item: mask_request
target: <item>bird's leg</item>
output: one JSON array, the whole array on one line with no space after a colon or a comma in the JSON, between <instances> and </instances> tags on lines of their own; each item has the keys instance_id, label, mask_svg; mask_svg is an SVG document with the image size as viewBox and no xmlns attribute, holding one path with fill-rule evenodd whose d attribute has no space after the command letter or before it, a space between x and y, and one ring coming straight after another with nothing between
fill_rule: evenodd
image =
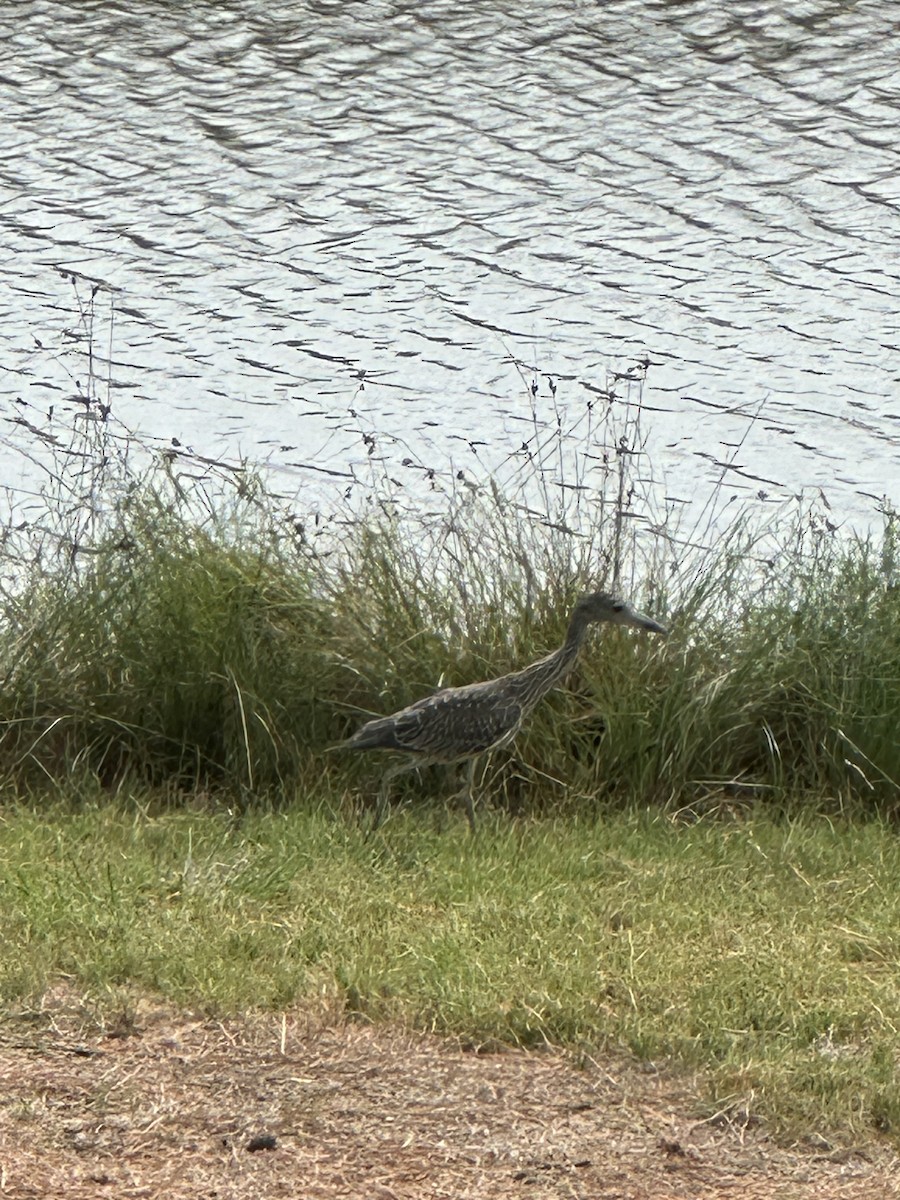
<instances>
[{"instance_id":1,"label":"bird's leg","mask_svg":"<svg viewBox=\"0 0 900 1200\"><path fill-rule=\"evenodd\" d=\"M472 757L468 761L466 772L466 782L455 794L453 799L464 799L465 801L467 819L472 833L476 832L476 826L473 795L476 758Z\"/></svg>"},{"instance_id":2,"label":"bird's leg","mask_svg":"<svg viewBox=\"0 0 900 1200\"><path fill-rule=\"evenodd\" d=\"M373 832L379 828L387 814L388 808L389 787L392 781L400 775L416 768L422 764L414 758L396 764L388 769L383 776L375 811L375 816L372 827Z\"/></svg>"},{"instance_id":3,"label":"bird's leg","mask_svg":"<svg viewBox=\"0 0 900 1200\"><path fill-rule=\"evenodd\" d=\"M473 791L476 759L472 758L469 762L467 770L466 797L466 812L471 832L474 836L476 830Z\"/></svg>"}]
</instances>

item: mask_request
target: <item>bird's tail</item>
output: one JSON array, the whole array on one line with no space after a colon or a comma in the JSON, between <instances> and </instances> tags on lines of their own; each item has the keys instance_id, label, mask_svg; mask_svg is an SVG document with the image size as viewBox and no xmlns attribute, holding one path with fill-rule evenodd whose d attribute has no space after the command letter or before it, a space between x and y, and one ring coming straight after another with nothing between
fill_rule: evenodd
<instances>
[{"instance_id":1,"label":"bird's tail","mask_svg":"<svg viewBox=\"0 0 900 1200\"><path fill-rule=\"evenodd\" d=\"M324 752L329 753L338 751L380 749L397 749L401 748L397 741L393 724L390 719L376 720L369 722L358 730L349 738L325 748Z\"/></svg>"},{"instance_id":2,"label":"bird's tail","mask_svg":"<svg viewBox=\"0 0 900 1200\"><path fill-rule=\"evenodd\" d=\"M374 719L366 723L342 744L341 748L351 750L382 749L394 749L401 748L396 737L396 723L392 717Z\"/></svg>"}]
</instances>

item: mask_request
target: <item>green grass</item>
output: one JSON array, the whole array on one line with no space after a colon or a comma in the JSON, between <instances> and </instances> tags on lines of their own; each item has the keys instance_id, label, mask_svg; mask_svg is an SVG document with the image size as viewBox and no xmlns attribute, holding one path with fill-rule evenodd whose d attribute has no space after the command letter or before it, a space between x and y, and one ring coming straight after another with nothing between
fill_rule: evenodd
<instances>
[{"instance_id":1,"label":"green grass","mask_svg":"<svg viewBox=\"0 0 900 1200\"><path fill-rule=\"evenodd\" d=\"M811 816L674 823L651 811L610 813L601 820L518 822L494 816L473 840L456 817L442 823L426 811L394 815L380 838L367 840L355 823L322 811L247 811L240 818L180 810L152 815L138 807L85 802L77 809L45 804L8 810L0 826L0 994L9 1013L26 1008L61 975L108 1010L141 993L218 1013L324 1005L334 1014L453 1033L475 1043L556 1044L583 1050L610 1048L703 1071L712 1103L743 1102L785 1131L900 1132L900 1104L894 1080L900 1052L900 843L892 829L875 820L836 824Z\"/></svg>"},{"instance_id":2,"label":"green grass","mask_svg":"<svg viewBox=\"0 0 900 1200\"><path fill-rule=\"evenodd\" d=\"M159 488L113 492L107 521L89 553L75 559L36 552L0 602L0 777L17 788L87 770L112 789L137 781L185 790L221 785L248 798L329 772L335 785L371 791L371 760L322 754L372 713L391 712L438 687L488 678L532 661L560 643L573 599L584 589L614 586L672 628L667 642L608 630L593 635L568 686L540 706L512 752L498 756L491 796L512 811L592 811L602 802L697 805L736 789L781 804L802 801L836 812L849 805L889 813L900 802L900 745L895 732L900 702L900 520L888 513L880 537L838 539L798 511L776 534L772 561L762 565L751 553L754 534L739 522L682 575L674 560L627 585L606 576L601 538L587 557L578 538L546 533L546 519L534 519L490 492L422 523L373 517L335 529L327 555L298 544L272 497L248 485L202 515L181 498L163 472Z\"/></svg>"}]
</instances>

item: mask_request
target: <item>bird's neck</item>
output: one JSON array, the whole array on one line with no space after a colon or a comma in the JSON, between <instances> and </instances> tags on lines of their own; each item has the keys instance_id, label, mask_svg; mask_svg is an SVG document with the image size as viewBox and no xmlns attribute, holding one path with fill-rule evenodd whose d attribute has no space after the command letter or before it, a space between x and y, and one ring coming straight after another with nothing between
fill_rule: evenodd
<instances>
[{"instance_id":1,"label":"bird's neck","mask_svg":"<svg viewBox=\"0 0 900 1200\"><path fill-rule=\"evenodd\" d=\"M561 651L571 656L572 660L576 656L584 640L591 621L581 611L577 610L572 614Z\"/></svg>"},{"instance_id":2,"label":"bird's neck","mask_svg":"<svg viewBox=\"0 0 900 1200\"><path fill-rule=\"evenodd\" d=\"M576 613L571 620L564 642L560 648L515 674L516 683L511 689L518 693L520 702L530 709L539 699L564 678L571 670L585 637L589 623Z\"/></svg>"},{"instance_id":3,"label":"bird's neck","mask_svg":"<svg viewBox=\"0 0 900 1200\"><path fill-rule=\"evenodd\" d=\"M590 623L580 612L576 611L571 618L563 644L550 658L556 658L557 662L558 678L563 678L572 668L587 634Z\"/></svg>"}]
</instances>

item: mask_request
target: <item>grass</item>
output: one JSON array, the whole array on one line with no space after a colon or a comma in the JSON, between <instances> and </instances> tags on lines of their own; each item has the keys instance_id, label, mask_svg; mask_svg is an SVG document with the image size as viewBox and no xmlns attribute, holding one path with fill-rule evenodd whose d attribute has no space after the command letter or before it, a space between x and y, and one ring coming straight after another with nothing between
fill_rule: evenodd
<instances>
[{"instance_id":1,"label":"grass","mask_svg":"<svg viewBox=\"0 0 900 1200\"><path fill-rule=\"evenodd\" d=\"M893 831L878 821L833 823L813 817L675 823L652 811L610 813L602 820L514 822L498 818L472 840L459 820L444 829L424 811L392 818L387 839L367 840L355 825L323 811L247 812L238 820L221 813L173 811L152 815L144 808L88 802L81 805L15 809L0 824L0 991L8 1011L25 1008L61 975L110 1012L144 993L221 1015L256 1008L323 1007L337 1017L392 1022L454 1034L472 1043L557 1044L588 1052L610 1048L704 1072L711 1104L742 1106L786 1132L900 1132L895 1076L900 1046L897 1024L900 846Z\"/></svg>"}]
</instances>

